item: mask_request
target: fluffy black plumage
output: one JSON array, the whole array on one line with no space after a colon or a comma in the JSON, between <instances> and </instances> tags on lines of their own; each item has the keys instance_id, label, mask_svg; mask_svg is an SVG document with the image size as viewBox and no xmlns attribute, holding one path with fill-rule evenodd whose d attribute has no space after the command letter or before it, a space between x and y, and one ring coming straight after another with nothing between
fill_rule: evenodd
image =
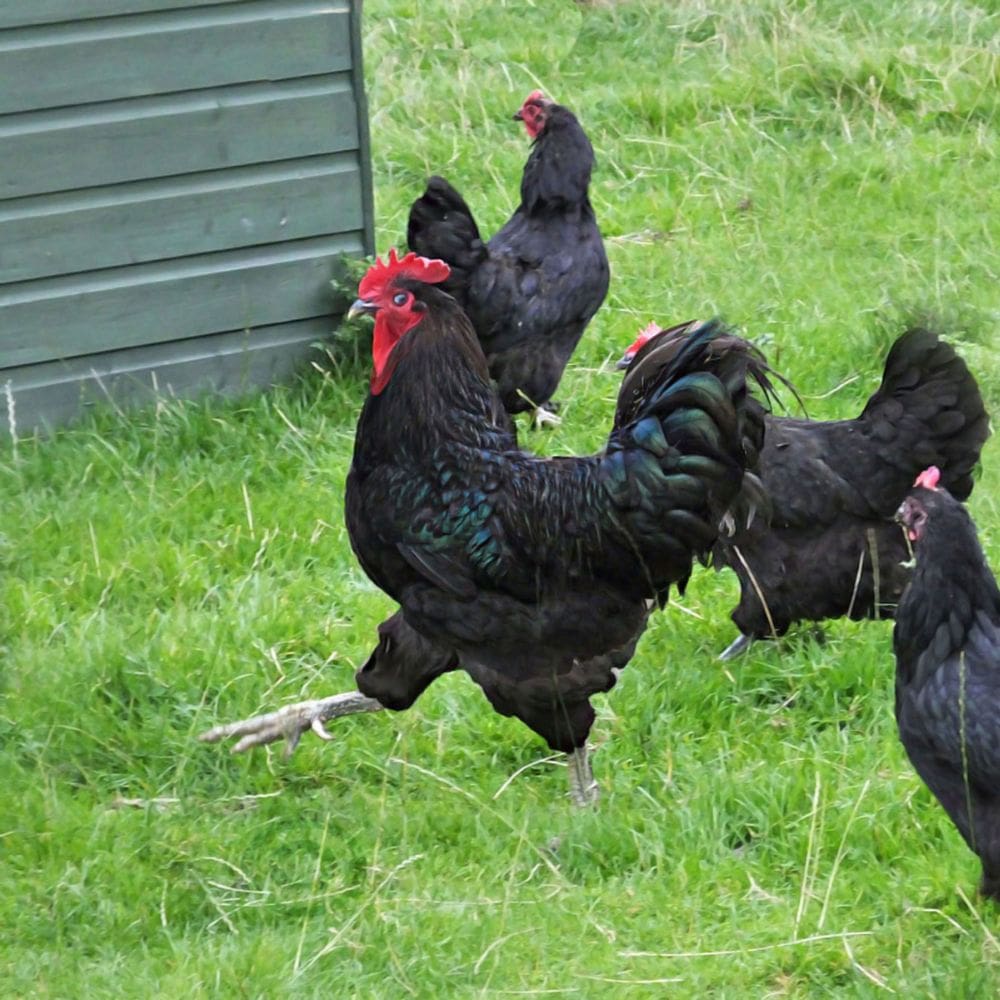
<instances>
[{"instance_id":1,"label":"fluffy black plumage","mask_svg":"<svg viewBox=\"0 0 1000 1000\"><path fill-rule=\"evenodd\" d=\"M897 516L913 540L916 566L899 605L893 632L896 661L896 714L900 738L913 765L983 864L982 891L986 896L1000 900L1000 592L979 543L974 525L965 508L945 490L919 487L909 492Z\"/></svg>"},{"instance_id":2,"label":"fluffy black plumage","mask_svg":"<svg viewBox=\"0 0 1000 1000\"><path fill-rule=\"evenodd\" d=\"M430 177L424 194L412 204L406 236L410 248L425 257L445 259L453 272L443 288L455 297L472 322L505 408L511 414L542 407L551 400L569 359L585 329L607 294L610 274L607 257L588 194L594 156L591 143L571 110L533 94L540 127L523 172L520 203L509 221L486 243L464 199L443 177Z\"/></svg>"},{"instance_id":3,"label":"fluffy black plumage","mask_svg":"<svg viewBox=\"0 0 1000 1000\"><path fill-rule=\"evenodd\" d=\"M972 472L989 432L988 417L975 379L953 348L927 329L911 329L897 339L887 357L882 383L856 419L824 422L768 416L759 472L773 507L769 524L761 520L735 538L721 538L712 555L716 565L731 567L740 579L741 598L731 617L745 637L761 637L784 633L794 621L834 618L891 617L909 576L906 548L892 516L919 471L932 464L940 467L943 485L963 500L972 492Z\"/></svg>"},{"instance_id":4,"label":"fluffy black plumage","mask_svg":"<svg viewBox=\"0 0 1000 1000\"><path fill-rule=\"evenodd\" d=\"M395 345L391 377L378 394L369 395L358 423L354 456L347 484L346 513L351 544L368 576L400 604L400 611L380 627L380 643L356 678L360 691L390 708L406 708L439 674L460 666L474 678L498 712L519 718L555 748L569 752L584 745L594 717L590 696L613 687L618 670L628 663L654 602L665 602L671 584L684 586L695 558L707 556L723 518L759 497L759 486L747 469L763 439L762 411L747 395L747 377L766 381L765 367L745 342L726 337L720 323L705 324L663 354L653 344L621 386L618 418L603 452L587 457L539 458L517 448L471 325L454 299L437 288L401 278L387 293L389 302L409 290L422 319Z\"/></svg>"}]
</instances>

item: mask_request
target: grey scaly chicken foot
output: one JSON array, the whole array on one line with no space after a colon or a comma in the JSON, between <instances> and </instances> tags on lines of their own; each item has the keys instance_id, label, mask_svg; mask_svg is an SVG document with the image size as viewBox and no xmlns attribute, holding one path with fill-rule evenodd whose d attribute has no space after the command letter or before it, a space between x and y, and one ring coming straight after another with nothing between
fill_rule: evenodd
<instances>
[{"instance_id":1,"label":"grey scaly chicken foot","mask_svg":"<svg viewBox=\"0 0 1000 1000\"><path fill-rule=\"evenodd\" d=\"M199 740L205 742L218 742L230 738L238 739L231 752L237 753L284 739L286 743L286 755L291 755L304 733L310 729L323 740L330 740L334 738L325 727L325 723L334 718L351 714L384 710L381 703L358 692L345 692L337 695L290 704L278 710L235 722L219 725L199 735ZM570 796L575 806L584 808L596 805L600 794L600 788L593 775L587 748L583 745L567 755Z\"/></svg>"},{"instance_id":2,"label":"grey scaly chicken foot","mask_svg":"<svg viewBox=\"0 0 1000 1000\"><path fill-rule=\"evenodd\" d=\"M535 430L541 430L544 426L557 427L561 425L562 419L554 412L544 406L540 406L533 411L532 420L532 425Z\"/></svg>"},{"instance_id":3,"label":"grey scaly chicken foot","mask_svg":"<svg viewBox=\"0 0 1000 1000\"><path fill-rule=\"evenodd\" d=\"M517 395L530 405L530 426L537 431L547 426L552 427L557 427L561 425L562 421L557 412L560 408L560 403L551 400L547 404L537 405L522 389L517 389Z\"/></svg>"},{"instance_id":4,"label":"grey scaly chicken foot","mask_svg":"<svg viewBox=\"0 0 1000 1000\"><path fill-rule=\"evenodd\" d=\"M567 755L568 773L571 799L576 806L583 808L597 805L600 793L600 788L593 775L587 748L584 744Z\"/></svg>"},{"instance_id":5,"label":"grey scaly chicken foot","mask_svg":"<svg viewBox=\"0 0 1000 1000\"><path fill-rule=\"evenodd\" d=\"M334 737L326 729L324 723L334 718L355 713L380 711L385 708L381 703L358 692L354 691L287 705L278 710L236 722L217 726L199 735L199 741L216 742L232 737L239 738L231 752L236 753L284 739L286 743L286 755L291 755L305 732L311 730L322 739L331 741Z\"/></svg>"}]
</instances>

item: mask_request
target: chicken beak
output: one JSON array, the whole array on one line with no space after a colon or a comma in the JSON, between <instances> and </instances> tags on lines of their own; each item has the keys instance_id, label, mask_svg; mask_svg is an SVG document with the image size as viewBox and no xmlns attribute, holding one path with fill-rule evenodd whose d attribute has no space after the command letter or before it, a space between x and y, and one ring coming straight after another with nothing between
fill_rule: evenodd
<instances>
[{"instance_id":1,"label":"chicken beak","mask_svg":"<svg viewBox=\"0 0 1000 1000\"><path fill-rule=\"evenodd\" d=\"M518 110L512 117L512 121L523 121L523 115L521 110Z\"/></svg>"},{"instance_id":2,"label":"chicken beak","mask_svg":"<svg viewBox=\"0 0 1000 1000\"><path fill-rule=\"evenodd\" d=\"M623 370L629 368L634 358L634 353L627 353L618 360L615 366L617 370Z\"/></svg>"},{"instance_id":3,"label":"chicken beak","mask_svg":"<svg viewBox=\"0 0 1000 1000\"><path fill-rule=\"evenodd\" d=\"M361 315L371 314L377 311L378 307L375 303L359 298L353 302L348 311L345 317L349 320L353 319Z\"/></svg>"},{"instance_id":4,"label":"chicken beak","mask_svg":"<svg viewBox=\"0 0 1000 1000\"><path fill-rule=\"evenodd\" d=\"M901 524L905 523L906 517L908 516L910 507L909 497L905 497L895 512L893 520Z\"/></svg>"}]
</instances>

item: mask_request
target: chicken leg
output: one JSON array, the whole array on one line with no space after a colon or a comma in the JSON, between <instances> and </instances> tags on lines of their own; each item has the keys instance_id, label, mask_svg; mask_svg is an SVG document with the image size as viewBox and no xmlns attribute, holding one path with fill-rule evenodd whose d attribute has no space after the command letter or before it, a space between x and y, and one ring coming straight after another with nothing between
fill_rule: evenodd
<instances>
[{"instance_id":1,"label":"chicken leg","mask_svg":"<svg viewBox=\"0 0 1000 1000\"><path fill-rule=\"evenodd\" d=\"M331 719L350 714L379 711L385 708L379 701L355 691L291 704L278 710L236 722L217 726L199 735L199 740L213 743L232 737L239 738L231 752L237 753L282 739L286 740L286 755L290 756L297 746L303 734L310 729L322 739L331 741L334 737L326 729L324 724Z\"/></svg>"},{"instance_id":2,"label":"chicken leg","mask_svg":"<svg viewBox=\"0 0 1000 1000\"><path fill-rule=\"evenodd\" d=\"M380 711L386 707L376 700L355 691L286 705L281 709L236 722L219 725L199 735L199 741L214 743L230 738L238 738L231 752L238 753L284 739L286 743L286 756L290 756L296 748L303 734L310 729L323 740L330 740L334 738L324 725L331 719L351 714ZM581 808L595 806L599 800L600 788L593 775L587 747L583 745L567 755L570 795L574 805Z\"/></svg>"},{"instance_id":3,"label":"chicken leg","mask_svg":"<svg viewBox=\"0 0 1000 1000\"><path fill-rule=\"evenodd\" d=\"M599 799L600 788L593 775L587 747L584 745L567 754L567 759L570 793L572 801L577 807L584 808L596 805Z\"/></svg>"},{"instance_id":4,"label":"chicken leg","mask_svg":"<svg viewBox=\"0 0 1000 1000\"><path fill-rule=\"evenodd\" d=\"M754 637L741 632L736 639L719 654L718 659L721 661L727 661L735 658L748 650L754 641Z\"/></svg>"}]
</instances>

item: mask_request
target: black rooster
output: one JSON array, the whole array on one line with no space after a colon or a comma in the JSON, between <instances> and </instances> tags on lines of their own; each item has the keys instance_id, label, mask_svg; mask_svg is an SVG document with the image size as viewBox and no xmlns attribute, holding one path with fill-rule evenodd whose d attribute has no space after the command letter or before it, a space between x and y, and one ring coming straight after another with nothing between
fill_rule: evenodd
<instances>
[{"instance_id":1,"label":"black rooster","mask_svg":"<svg viewBox=\"0 0 1000 1000\"><path fill-rule=\"evenodd\" d=\"M578 804L593 800L597 790L587 760L586 739L595 716L589 698L611 688L631 657L653 606L667 602L670 585L685 586L695 557L707 556L724 518L745 518L760 500L759 484L750 472L763 433L762 408L747 392L748 373L767 392L767 367L747 343L727 336L718 322L648 345L622 383L616 424L602 453L586 457L539 458L518 449L473 329L454 299L433 285L448 276L448 265L410 255L400 260L391 253L387 265L379 261L362 280L353 310L376 314L371 391L360 416L346 495L346 518L352 545L367 575L401 605L379 628L380 642L356 677L359 692L291 706L273 714L214 730L206 739L240 736L237 750L287 737L293 745L309 726L324 736L323 720L350 712L408 708L433 679L460 666L480 685L496 711L520 719L555 748L571 755L571 791Z\"/></svg>"},{"instance_id":2,"label":"black rooster","mask_svg":"<svg viewBox=\"0 0 1000 1000\"><path fill-rule=\"evenodd\" d=\"M928 330L912 328L898 338L887 356L882 383L855 420L816 421L767 416L765 442L758 469L773 507L770 524L760 519L734 537L721 537L712 554L716 566L730 566L740 579L741 597L731 616L742 634L722 655L726 659L745 649L754 638L782 635L797 620L891 618L909 575L904 539L891 519L917 473L931 463L940 467L945 486L963 500L973 488L972 472L989 433L988 418L976 381L954 349ZM631 353L655 327L642 332Z\"/></svg>"},{"instance_id":3,"label":"black rooster","mask_svg":"<svg viewBox=\"0 0 1000 1000\"><path fill-rule=\"evenodd\" d=\"M423 256L444 259L453 270L442 287L456 298L473 324L505 408L510 414L533 410L535 425L559 421L546 407L584 330L608 293L609 269L604 246L587 193L594 161L593 148L573 113L534 90L514 117L522 121L534 143L522 175L520 204L508 222L485 244L465 200L444 178L430 177L424 194L411 205L406 238L410 249Z\"/></svg>"},{"instance_id":4,"label":"black rooster","mask_svg":"<svg viewBox=\"0 0 1000 1000\"><path fill-rule=\"evenodd\" d=\"M979 543L974 525L964 506L938 485L940 472L933 467L922 473L896 513L915 551L915 570L899 604L893 634L896 663L896 714L900 737L912 764L951 818L971 850L981 858L983 873L981 888L985 896L1000 901L1000 591Z\"/></svg>"}]
</instances>

